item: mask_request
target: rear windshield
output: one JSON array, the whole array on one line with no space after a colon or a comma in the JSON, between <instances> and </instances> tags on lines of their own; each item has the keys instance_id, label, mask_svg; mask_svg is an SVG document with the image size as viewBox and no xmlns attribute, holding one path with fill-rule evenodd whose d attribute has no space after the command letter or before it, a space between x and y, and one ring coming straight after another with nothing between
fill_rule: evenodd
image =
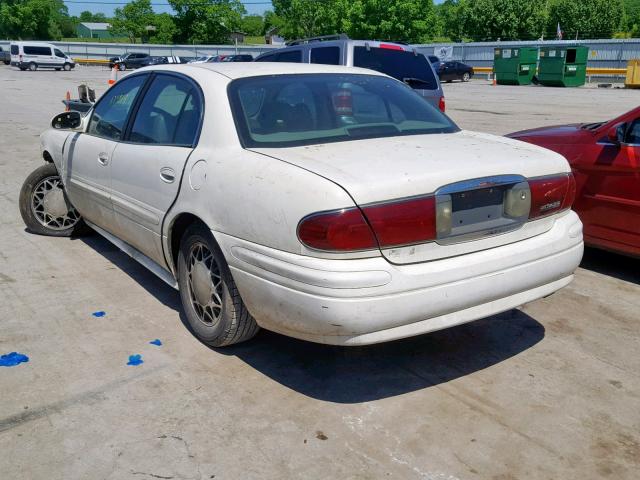
<instances>
[{"instance_id":1,"label":"rear windshield","mask_svg":"<svg viewBox=\"0 0 640 480\"><path fill-rule=\"evenodd\" d=\"M380 76L345 74L302 74L252 77L235 80L229 84L229 98L240 139L244 147L287 147L371 138L442 133L449 133L459 130L453 122L425 99L400 82Z\"/></svg>"},{"instance_id":2,"label":"rear windshield","mask_svg":"<svg viewBox=\"0 0 640 480\"><path fill-rule=\"evenodd\" d=\"M11 45L10 47L12 56L13 55L17 55L19 54L19 50L18 45Z\"/></svg>"},{"instance_id":3,"label":"rear windshield","mask_svg":"<svg viewBox=\"0 0 640 480\"><path fill-rule=\"evenodd\" d=\"M408 83L415 89L425 89L434 90L438 88L438 84L433 73L430 63L422 54L418 54L408 51L380 48L371 48L356 46L354 49L354 66L371 69L384 73L401 81L412 80Z\"/></svg>"}]
</instances>

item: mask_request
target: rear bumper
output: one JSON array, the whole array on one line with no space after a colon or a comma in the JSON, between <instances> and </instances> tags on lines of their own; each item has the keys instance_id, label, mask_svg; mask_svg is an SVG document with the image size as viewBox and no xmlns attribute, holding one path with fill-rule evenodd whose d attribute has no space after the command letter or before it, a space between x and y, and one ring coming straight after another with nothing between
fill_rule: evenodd
<instances>
[{"instance_id":1,"label":"rear bumper","mask_svg":"<svg viewBox=\"0 0 640 480\"><path fill-rule=\"evenodd\" d=\"M332 260L312 258L278 251L213 232L224 252L241 295L249 310L261 326L294 337L322 343L352 345L376 343L435 331L501 312L548 295L568 284L582 257L582 226L575 212L569 212L556 220L553 227L543 234L515 243L465 255L411 265L393 265L381 257L353 260Z\"/></svg>"}]
</instances>

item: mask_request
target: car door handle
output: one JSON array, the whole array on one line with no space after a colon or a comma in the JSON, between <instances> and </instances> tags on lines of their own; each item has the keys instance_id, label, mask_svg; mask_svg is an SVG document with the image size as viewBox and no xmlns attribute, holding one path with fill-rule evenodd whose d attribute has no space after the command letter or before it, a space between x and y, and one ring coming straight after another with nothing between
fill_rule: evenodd
<instances>
[{"instance_id":1,"label":"car door handle","mask_svg":"<svg viewBox=\"0 0 640 480\"><path fill-rule=\"evenodd\" d=\"M160 171L160 178L166 183L173 183L175 179L175 172L172 168L168 167L162 167Z\"/></svg>"},{"instance_id":2,"label":"car door handle","mask_svg":"<svg viewBox=\"0 0 640 480\"><path fill-rule=\"evenodd\" d=\"M107 153L102 152L98 154L98 163L104 166L105 166L108 164L109 160Z\"/></svg>"}]
</instances>

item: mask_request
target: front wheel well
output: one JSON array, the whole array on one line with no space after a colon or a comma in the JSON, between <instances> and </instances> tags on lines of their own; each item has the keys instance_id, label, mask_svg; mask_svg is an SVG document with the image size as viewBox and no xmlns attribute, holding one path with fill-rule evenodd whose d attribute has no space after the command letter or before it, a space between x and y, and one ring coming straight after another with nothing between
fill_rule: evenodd
<instances>
[{"instance_id":1,"label":"front wheel well","mask_svg":"<svg viewBox=\"0 0 640 480\"><path fill-rule=\"evenodd\" d=\"M182 238L187 229L194 223L200 224L208 229L208 228L205 222L195 215L188 213L181 213L174 221L169 233L169 244L171 256L170 261L174 271L177 271L177 260L179 252L180 244Z\"/></svg>"}]
</instances>

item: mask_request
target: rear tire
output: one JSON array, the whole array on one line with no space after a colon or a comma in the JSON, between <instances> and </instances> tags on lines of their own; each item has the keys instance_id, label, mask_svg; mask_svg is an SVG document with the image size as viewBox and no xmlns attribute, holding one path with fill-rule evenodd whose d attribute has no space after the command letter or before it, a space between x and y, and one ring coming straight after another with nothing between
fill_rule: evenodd
<instances>
[{"instance_id":1,"label":"rear tire","mask_svg":"<svg viewBox=\"0 0 640 480\"><path fill-rule=\"evenodd\" d=\"M60 177L54 164L49 163L39 167L30 174L23 183L19 197L19 207L22 218L28 231L36 234L59 237L68 237L75 233L79 232L85 227L80 215L70 203L63 189Z\"/></svg>"},{"instance_id":2,"label":"rear tire","mask_svg":"<svg viewBox=\"0 0 640 480\"><path fill-rule=\"evenodd\" d=\"M32 62L31 62L28 67L30 71L36 71L38 69L38 65L36 63Z\"/></svg>"},{"instance_id":3,"label":"rear tire","mask_svg":"<svg viewBox=\"0 0 640 480\"><path fill-rule=\"evenodd\" d=\"M10 65L10 61L4 61L5 66L6 65Z\"/></svg>"},{"instance_id":4,"label":"rear tire","mask_svg":"<svg viewBox=\"0 0 640 480\"><path fill-rule=\"evenodd\" d=\"M192 224L181 238L178 260L178 284L183 308L189 326L196 337L206 344L215 347L221 347L242 342L250 339L259 331L259 327L244 305L223 255L208 229L201 224Z\"/></svg>"}]
</instances>

